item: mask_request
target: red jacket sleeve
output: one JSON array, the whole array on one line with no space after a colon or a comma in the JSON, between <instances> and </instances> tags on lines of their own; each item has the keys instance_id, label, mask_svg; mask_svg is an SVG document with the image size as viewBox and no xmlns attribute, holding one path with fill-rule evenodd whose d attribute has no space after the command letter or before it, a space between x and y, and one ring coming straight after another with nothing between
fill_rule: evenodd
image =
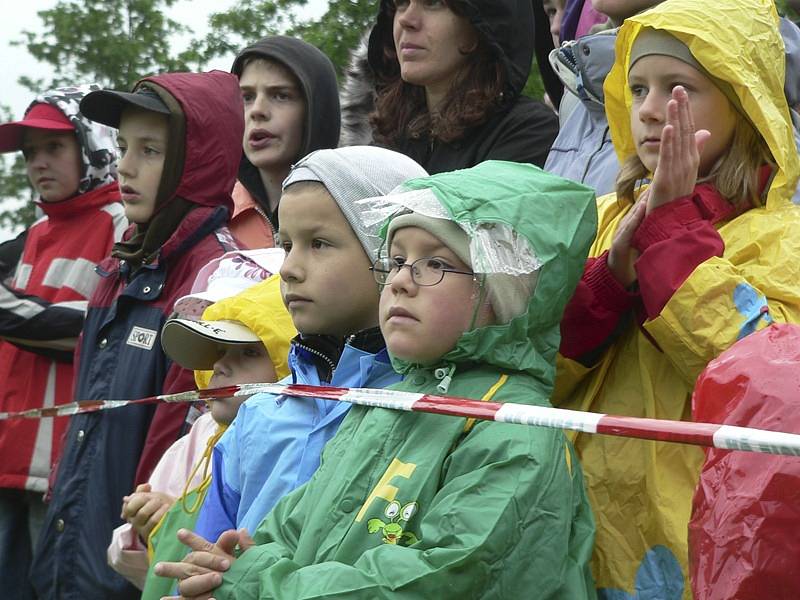
<instances>
[{"instance_id":1,"label":"red jacket sleeve","mask_svg":"<svg viewBox=\"0 0 800 600\"><path fill-rule=\"evenodd\" d=\"M600 257L587 259L584 272L573 296L567 306L561 324L561 338L560 352L564 357L577 360L591 352L600 349L616 330L623 316L629 312L638 303L638 294L630 292L623 287L610 272L607 263L608 252L604 252Z\"/></svg>"},{"instance_id":2,"label":"red jacket sleeve","mask_svg":"<svg viewBox=\"0 0 800 600\"><path fill-rule=\"evenodd\" d=\"M692 195L669 203L654 210L644 219L634 235L633 245L641 254L635 265L642 301L647 318L651 320L659 315L669 300L698 266L713 256L723 256L724 242L714 226L717 222L732 218L736 212L733 206L726 200L708 183L696 187Z\"/></svg>"}]
</instances>

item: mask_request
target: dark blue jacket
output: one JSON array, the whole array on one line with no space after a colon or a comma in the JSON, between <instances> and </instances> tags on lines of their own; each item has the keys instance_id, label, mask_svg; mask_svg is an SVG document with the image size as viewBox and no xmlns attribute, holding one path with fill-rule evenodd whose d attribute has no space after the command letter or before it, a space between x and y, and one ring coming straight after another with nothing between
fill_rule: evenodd
<instances>
[{"instance_id":1,"label":"dark blue jacket","mask_svg":"<svg viewBox=\"0 0 800 600\"><path fill-rule=\"evenodd\" d=\"M108 257L97 269L102 279L90 301L82 337L77 352L75 400L130 399L194 388L193 373L171 364L161 349L160 331L176 299L189 293L198 271L209 262L235 246L227 227L243 132L241 101L236 79L230 74L218 72L207 74L169 74L151 78L179 102L186 120L186 157L176 195L196 204L160 249L156 260L131 273L127 262ZM121 524L121 498L134 490L136 469L156 410L153 405L126 407L72 417L64 442L50 503L34 557L31 579L40 600L122 600L139 598L140 592L107 565L106 551L114 528Z\"/></svg>"}]
</instances>

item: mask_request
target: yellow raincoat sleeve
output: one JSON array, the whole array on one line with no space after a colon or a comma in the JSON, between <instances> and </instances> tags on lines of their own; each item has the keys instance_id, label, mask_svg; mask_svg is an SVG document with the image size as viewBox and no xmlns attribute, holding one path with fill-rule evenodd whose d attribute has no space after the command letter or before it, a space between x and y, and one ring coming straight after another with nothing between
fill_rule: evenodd
<instances>
[{"instance_id":1,"label":"yellow raincoat sleeve","mask_svg":"<svg viewBox=\"0 0 800 600\"><path fill-rule=\"evenodd\" d=\"M657 318L645 323L645 328L690 387L707 363L739 339L774 322L800 322L800 212L800 208L787 203L783 209L753 209L722 226L719 231L726 245L723 257L714 257L700 264L672 297Z\"/></svg>"}]
</instances>

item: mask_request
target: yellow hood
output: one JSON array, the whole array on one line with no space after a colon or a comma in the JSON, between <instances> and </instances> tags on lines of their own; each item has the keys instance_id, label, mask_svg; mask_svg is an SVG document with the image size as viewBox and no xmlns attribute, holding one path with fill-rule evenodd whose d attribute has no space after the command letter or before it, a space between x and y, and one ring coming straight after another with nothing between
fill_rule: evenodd
<instances>
[{"instance_id":1,"label":"yellow hood","mask_svg":"<svg viewBox=\"0 0 800 600\"><path fill-rule=\"evenodd\" d=\"M686 44L697 61L713 76L731 84L745 112L769 146L778 168L767 197L767 208L790 201L795 189L800 169L788 106L783 92L785 71L784 44L779 32L779 21L773 0L720 0L710 3L693 0L670 0L625 21L618 33L616 45L616 60L604 84L607 116L614 146L621 164L635 152L630 125L631 96L627 76L632 45L643 26L666 31Z\"/></svg>"},{"instance_id":2,"label":"yellow hood","mask_svg":"<svg viewBox=\"0 0 800 600\"><path fill-rule=\"evenodd\" d=\"M202 316L203 320L233 320L241 322L259 336L267 350L279 380L289 374L288 356L291 339L297 335L290 316L283 303L280 292L280 275L273 275L264 281L251 287L239 294L212 304L204 312ZM195 371L195 378L199 389L207 388L212 371Z\"/></svg>"}]
</instances>

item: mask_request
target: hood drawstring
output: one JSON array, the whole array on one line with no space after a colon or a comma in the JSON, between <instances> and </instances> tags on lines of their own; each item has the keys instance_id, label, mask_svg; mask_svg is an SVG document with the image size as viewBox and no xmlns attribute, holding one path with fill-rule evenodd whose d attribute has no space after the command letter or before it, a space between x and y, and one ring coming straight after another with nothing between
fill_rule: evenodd
<instances>
[{"instance_id":1,"label":"hood drawstring","mask_svg":"<svg viewBox=\"0 0 800 600\"><path fill-rule=\"evenodd\" d=\"M456 369L456 364L452 364L448 367L442 367L435 369L434 374L435 378L441 380L437 387L438 391L443 394L447 393L454 374Z\"/></svg>"},{"instance_id":2,"label":"hood drawstring","mask_svg":"<svg viewBox=\"0 0 800 600\"><path fill-rule=\"evenodd\" d=\"M209 472L211 464L212 451L217 442L229 427L220 425L215 433L208 439L205 451L194 467L185 484L183 492L181 496L181 502L184 512L188 514L193 514L198 510L204 499L204 494L198 494L192 507L187 506L186 500L190 489L191 483L198 471L202 466L202 481L199 487L205 485L210 481L211 473Z\"/></svg>"}]
</instances>

